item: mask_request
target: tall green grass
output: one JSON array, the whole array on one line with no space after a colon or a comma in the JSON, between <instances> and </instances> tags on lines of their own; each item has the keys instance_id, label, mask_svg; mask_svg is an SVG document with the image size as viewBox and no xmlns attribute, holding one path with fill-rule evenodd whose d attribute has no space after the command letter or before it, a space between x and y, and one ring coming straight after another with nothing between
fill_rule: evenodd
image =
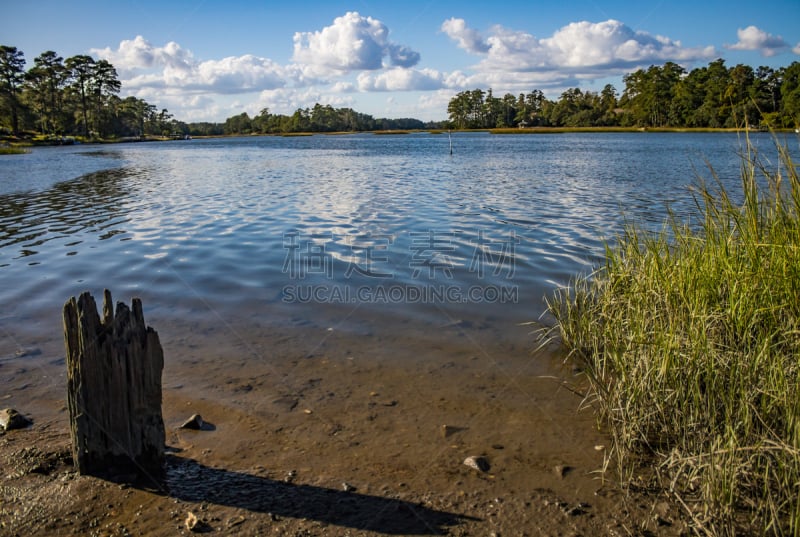
<instances>
[{"instance_id":1,"label":"tall green grass","mask_svg":"<svg viewBox=\"0 0 800 537\"><path fill-rule=\"evenodd\" d=\"M711 180L699 180L693 192L696 208L691 224L672 214L661 232L649 232L634 224L627 225L614 246L607 246L605 262L592 276L580 277L548 299L548 308L556 320L555 333L585 369L602 423L607 426L614 442L609 459L625 485L642 481L642 463L648 464L651 485L656 485L683 506L696 532L715 535L752 534L800 535L800 180L787 148L776 141L779 159L768 165L748 141L742 155L740 201L736 203L713 172Z\"/></svg>"}]
</instances>

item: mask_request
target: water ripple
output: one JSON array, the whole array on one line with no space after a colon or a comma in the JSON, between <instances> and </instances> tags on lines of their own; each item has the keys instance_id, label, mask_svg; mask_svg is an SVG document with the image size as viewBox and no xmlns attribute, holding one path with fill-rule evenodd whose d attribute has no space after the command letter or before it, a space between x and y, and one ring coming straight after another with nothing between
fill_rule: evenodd
<instances>
[{"instance_id":1,"label":"water ripple","mask_svg":"<svg viewBox=\"0 0 800 537\"><path fill-rule=\"evenodd\" d=\"M542 296L577 273L590 271L603 253L603 238L612 239L626 216L659 228L669 206L679 214L692 208L686 188L694 176L693 166L709 157L722 178L735 186L738 177L737 138L727 135L611 135L493 136L486 134L458 134L453 137L455 154L450 157L447 138L419 134L399 137L369 135L249 138L119 146L107 151L78 148L37 148L13 169L5 159L0 165L0 275L4 284L0 298L13 317L35 318L45 310L57 313L66 298L83 290L107 287L142 295L169 306L175 315L255 315L270 319L286 315L311 318L321 313L342 318L376 316L381 310L426 321L447 308L505 322L518 322L539 316ZM518 289L516 302L439 304L405 301L387 303L311 301L303 305L285 301L285 286L312 286L345 289L403 286L421 289L436 286Z\"/></svg>"}]
</instances>

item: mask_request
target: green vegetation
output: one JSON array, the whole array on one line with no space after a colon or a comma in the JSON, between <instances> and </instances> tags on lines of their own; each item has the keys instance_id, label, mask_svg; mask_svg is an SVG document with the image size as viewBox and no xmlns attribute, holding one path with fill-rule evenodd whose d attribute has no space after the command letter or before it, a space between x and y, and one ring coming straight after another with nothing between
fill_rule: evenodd
<instances>
[{"instance_id":1,"label":"green vegetation","mask_svg":"<svg viewBox=\"0 0 800 537\"><path fill-rule=\"evenodd\" d=\"M82 140L110 139L122 137L142 137L148 135L168 135L182 131L166 109L160 110L143 100L131 96L121 100L117 95L122 87L115 69L107 60L96 60L89 56L79 55L64 59L52 51L46 51L35 58L33 66L26 71L24 54L15 47L2 45L0 49L0 135L4 131L12 135L35 132L52 138L55 144L62 136L80 136Z\"/></svg>"},{"instance_id":2,"label":"green vegetation","mask_svg":"<svg viewBox=\"0 0 800 537\"><path fill-rule=\"evenodd\" d=\"M653 128L634 127L604 126L606 127L537 127L515 128L502 128L488 129L488 132L495 134L548 134L571 133L610 133L633 132L680 132L684 133L689 132L695 133L706 132L727 132L738 133L744 130L740 128L696 128L674 127L651 127Z\"/></svg>"},{"instance_id":3,"label":"green vegetation","mask_svg":"<svg viewBox=\"0 0 800 537\"><path fill-rule=\"evenodd\" d=\"M409 118L393 119L380 118L376 119L370 115L357 112L349 108L337 108L317 103L312 108L298 109L291 115L273 114L264 108L257 116L250 118L248 114L244 113L228 118L224 124L204 124L205 128L209 129L213 132L202 132L195 123L188 126L192 135L212 134L277 134L297 132L315 132L322 133L409 130L417 130L433 126L418 120Z\"/></svg>"},{"instance_id":4,"label":"green vegetation","mask_svg":"<svg viewBox=\"0 0 800 537\"><path fill-rule=\"evenodd\" d=\"M0 146L0 155L13 155L24 154L28 152L26 149L18 147L12 147Z\"/></svg>"},{"instance_id":5,"label":"green vegetation","mask_svg":"<svg viewBox=\"0 0 800 537\"><path fill-rule=\"evenodd\" d=\"M779 145L780 161L770 170L749 145L742 159L743 202L737 204L715 175L715 182L700 182L695 197L698 221L692 226L673 215L661 233L651 233L629 224L615 246L608 246L605 263L591 276L577 278L570 287L559 291L547 303L557 322L553 330L584 369L603 422L614 439L608 462L615 461L623 484L642 484L644 464L654 469L651 482L684 506L699 533L726 535L737 533L800 535L800 224L800 179L786 148Z\"/></svg>"},{"instance_id":6,"label":"green vegetation","mask_svg":"<svg viewBox=\"0 0 800 537\"><path fill-rule=\"evenodd\" d=\"M800 125L800 62L795 62L785 68L774 69L762 66L756 70L742 64L728 69L721 59L687 73L684 68L672 62L631 73L624 77L625 89L620 97L613 85L606 85L600 93L573 88L563 92L558 101L548 100L540 89L516 96L508 93L501 98L494 97L491 89L484 91L480 89L460 92L450 100L447 110L451 124L457 128L563 127L612 127L735 128L745 124L768 128L794 128Z\"/></svg>"}]
</instances>

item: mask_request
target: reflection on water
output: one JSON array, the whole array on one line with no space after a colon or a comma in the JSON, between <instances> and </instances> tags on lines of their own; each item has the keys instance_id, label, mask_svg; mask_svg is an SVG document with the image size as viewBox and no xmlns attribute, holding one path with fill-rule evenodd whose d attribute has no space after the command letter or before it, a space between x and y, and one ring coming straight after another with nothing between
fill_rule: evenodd
<instances>
[{"instance_id":1,"label":"reflection on water","mask_svg":"<svg viewBox=\"0 0 800 537\"><path fill-rule=\"evenodd\" d=\"M686 189L707 158L725 181L738 182L738 137L731 135L612 134L527 136L455 135L453 156L446 137L422 134L394 137L366 135L206 140L176 143L119 145L110 150L70 147L37 149L17 160L0 160L0 297L6 334L22 323L40 319L52 324L66 298L88 288L96 293L109 286L120 299L134 293L161 316L216 318L254 317L278 325L288 319L327 323L336 318L343 327L380 318L411 319L436 326L468 320L499 327L537 318L542 311L542 297L578 271L589 271L602 253L602 241L619 230L624 215L660 227L668 205L681 215L692 206ZM755 136L765 150L771 146L770 138Z\"/></svg>"}]
</instances>

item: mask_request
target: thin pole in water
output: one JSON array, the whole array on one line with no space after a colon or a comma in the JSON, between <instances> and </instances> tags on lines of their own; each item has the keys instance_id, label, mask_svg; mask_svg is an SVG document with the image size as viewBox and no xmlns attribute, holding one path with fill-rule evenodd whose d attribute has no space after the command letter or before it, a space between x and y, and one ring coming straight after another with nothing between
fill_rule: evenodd
<instances>
[{"instance_id":1,"label":"thin pole in water","mask_svg":"<svg viewBox=\"0 0 800 537\"><path fill-rule=\"evenodd\" d=\"M451 134L450 130L448 128L448 137L450 145L450 155L454 154L453 153L453 150Z\"/></svg>"}]
</instances>

